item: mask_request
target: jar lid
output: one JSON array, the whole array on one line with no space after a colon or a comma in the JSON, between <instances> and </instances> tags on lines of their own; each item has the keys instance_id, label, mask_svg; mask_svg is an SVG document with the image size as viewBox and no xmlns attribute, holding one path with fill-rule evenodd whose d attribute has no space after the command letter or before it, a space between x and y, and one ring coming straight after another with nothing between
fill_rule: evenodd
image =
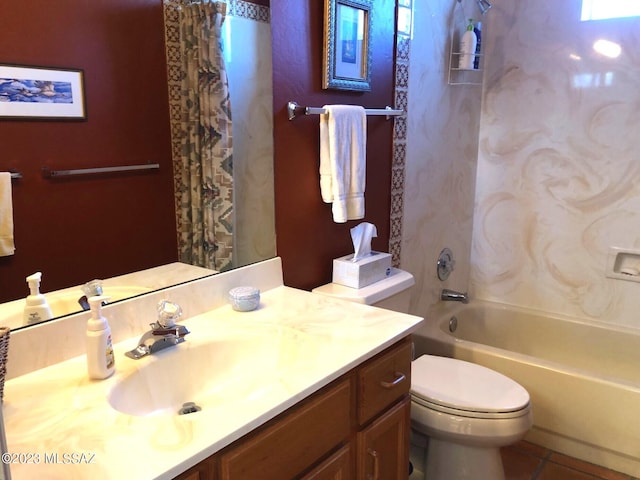
<instances>
[{"instance_id":1,"label":"jar lid","mask_svg":"<svg viewBox=\"0 0 640 480\"><path fill-rule=\"evenodd\" d=\"M241 299L252 298L260 294L260 290L254 287L248 286L239 286L241 287L236 287L230 290L229 293L230 297L237 299Z\"/></svg>"}]
</instances>

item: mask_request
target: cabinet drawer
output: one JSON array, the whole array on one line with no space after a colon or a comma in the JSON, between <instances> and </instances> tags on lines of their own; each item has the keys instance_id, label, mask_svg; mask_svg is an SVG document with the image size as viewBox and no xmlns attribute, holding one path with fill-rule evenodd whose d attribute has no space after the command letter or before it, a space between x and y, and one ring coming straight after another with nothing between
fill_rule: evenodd
<instances>
[{"instance_id":1,"label":"cabinet drawer","mask_svg":"<svg viewBox=\"0 0 640 480\"><path fill-rule=\"evenodd\" d=\"M351 392L351 380L348 378L324 393L307 401L303 405L246 441L222 455L220 462L221 480L245 480L249 479L274 480L291 479L312 465L327 452L348 439L350 432Z\"/></svg>"},{"instance_id":2,"label":"cabinet drawer","mask_svg":"<svg viewBox=\"0 0 640 480\"><path fill-rule=\"evenodd\" d=\"M358 370L358 421L361 426L398 399L409 392L411 381L411 339L406 339L385 353L370 362Z\"/></svg>"}]
</instances>

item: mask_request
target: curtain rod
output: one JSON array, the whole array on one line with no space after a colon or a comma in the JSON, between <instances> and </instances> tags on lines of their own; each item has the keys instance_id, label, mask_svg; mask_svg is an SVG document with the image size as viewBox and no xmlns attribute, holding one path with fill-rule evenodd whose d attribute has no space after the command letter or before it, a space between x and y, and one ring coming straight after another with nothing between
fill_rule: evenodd
<instances>
[{"instance_id":1,"label":"curtain rod","mask_svg":"<svg viewBox=\"0 0 640 480\"><path fill-rule=\"evenodd\" d=\"M287 105L289 121L302 114L307 115L315 115L326 114L326 109L319 107L306 107L298 105L298 103L294 101L289 101ZM394 109L388 106L383 109L364 109L367 116L377 115L380 116L386 116L388 120L392 116L399 116L404 114L403 109Z\"/></svg>"}]
</instances>

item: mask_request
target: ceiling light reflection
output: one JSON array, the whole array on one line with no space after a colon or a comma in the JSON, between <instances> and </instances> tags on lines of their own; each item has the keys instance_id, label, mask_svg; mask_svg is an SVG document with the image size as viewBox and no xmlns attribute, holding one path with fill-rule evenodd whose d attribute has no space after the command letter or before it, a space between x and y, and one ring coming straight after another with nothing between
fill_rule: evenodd
<instances>
[{"instance_id":1,"label":"ceiling light reflection","mask_svg":"<svg viewBox=\"0 0 640 480\"><path fill-rule=\"evenodd\" d=\"M614 42L602 39L596 41L593 45L593 49L597 52L607 57L612 58L616 58L620 56L622 49L620 45Z\"/></svg>"}]
</instances>

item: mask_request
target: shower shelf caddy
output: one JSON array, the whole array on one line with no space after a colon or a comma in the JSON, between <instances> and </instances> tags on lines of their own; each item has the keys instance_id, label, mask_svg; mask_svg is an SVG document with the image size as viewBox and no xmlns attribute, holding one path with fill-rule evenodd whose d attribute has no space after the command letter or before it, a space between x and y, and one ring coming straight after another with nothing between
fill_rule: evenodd
<instances>
[{"instance_id":1,"label":"shower shelf caddy","mask_svg":"<svg viewBox=\"0 0 640 480\"><path fill-rule=\"evenodd\" d=\"M448 85L482 85L483 77L484 56L482 52L474 55L479 58L479 69L463 69L456 67L459 63L459 58L462 53L458 51L459 43L455 41L456 39L455 33L456 29L453 25L451 29L450 40L449 62L448 75Z\"/></svg>"}]
</instances>

